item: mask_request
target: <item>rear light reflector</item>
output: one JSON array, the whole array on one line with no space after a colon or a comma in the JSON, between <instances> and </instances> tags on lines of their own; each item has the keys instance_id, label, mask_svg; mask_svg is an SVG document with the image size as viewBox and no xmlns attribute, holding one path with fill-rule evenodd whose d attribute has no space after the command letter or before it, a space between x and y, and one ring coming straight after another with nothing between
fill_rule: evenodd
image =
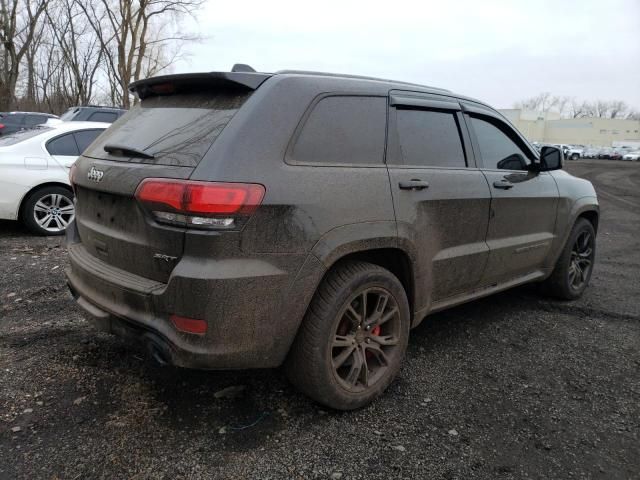
<instances>
[{"instance_id":1,"label":"rear light reflector","mask_svg":"<svg viewBox=\"0 0 640 480\"><path fill-rule=\"evenodd\" d=\"M0 124L0 129L2 129L6 126L4 124Z\"/></svg>"},{"instance_id":2,"label":"rear light reflector","mask_svg":"<svg viewBox=\"0 0 640 480\"><path fill-rule=\"evenodd\" d=\"M261 203L265 193L265 188L261 184L239 183L209 182L151 178L143 181L139 186L136 192L136 197L153 215L160 222L198 228L231 229L238 227L242 220L246 220Z\"/></svg>"},{"instance_id":3,"label":"rear light reflector","mask_svg":"<svg viewBox=\"0 0 640 480\"><path fill-rule=\"evenodd\" d=\"M170 315L170 319L176 329L182 332L193 334L202 335L206 333L207 329L207 325L206 321L200 319L196 319L174 315Z\"/></svg>"}]
</instances>

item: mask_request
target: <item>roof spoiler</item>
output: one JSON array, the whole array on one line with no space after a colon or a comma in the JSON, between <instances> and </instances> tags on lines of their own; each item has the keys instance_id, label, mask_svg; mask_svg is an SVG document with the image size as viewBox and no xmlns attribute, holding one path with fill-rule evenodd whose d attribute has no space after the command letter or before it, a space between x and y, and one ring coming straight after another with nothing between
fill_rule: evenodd
<instances>
[{"instance_id":1,"label":"roof spoiler","mask_svg":"<svg viewBox=\"0 0 640 480\"><path fill-rule=\"evenodd\" d=\"M153 95L171 94L183 90L191 90L195 88L207 89L216 88L225 88L237 90L255 90L273 74L251 72L249 67L245 65L234 65L234 71L236 68L240 71L178 74L159 76L137 81L129 85L129 92L138 94L140 99Z\"/></svg>"}]
</instances>

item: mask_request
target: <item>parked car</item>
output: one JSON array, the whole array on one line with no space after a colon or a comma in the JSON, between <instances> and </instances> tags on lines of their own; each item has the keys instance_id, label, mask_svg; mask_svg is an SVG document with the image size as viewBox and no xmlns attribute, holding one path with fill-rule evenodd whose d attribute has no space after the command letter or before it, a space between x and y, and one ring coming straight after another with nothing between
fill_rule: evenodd
<instances>
[{"instance_id":1,"label":"parked car","mask_svg":"<svg viewBox=\"0 0 640 480\"><path fill-rule=\"evenodd\" d=\"M636 161L640 160L640 150L636 150L638 151L631 151L627 153L623 156L623 160L627 160Z\"/></svg>"},{"instance_id":2,"label":"parked car","mask_svg":"<svg viewBox=\"0 0 640 480\"><path fill-rule=\"evenodd\" d=\"M620 148L612 148L609 154L609 159L616 160L622 160L623 156L626 151Z\"/></svg>"},{"instance_id":3,"label":"parked car","mask_svg":"<svg viewBox=\"0 0 640 480\"><path fill-rule=\"evenodd\" d=\"M271 74L244 71L162 76L136 82L130 87L142 100L87 149L71 172L76 195L76 220L67 233L70 265L66 275L74 297L101 329L143 342L158 362L199 369L275 367L284 363L291 382L318 402L339 409L354 409L369 403L386 389L400 368L410 332L427 314L525 283L543 281L551 294L568 300L580 297L589 282L595 253L598 207L594 186L563 171L561 151L546 146L539 155L502 115L486 104L439 89L367 77L288 71Z\"/></svg>"},{"instance_id":4,"label":"parked car","mask_svg":"<svg viewBox=\"0 0 640 480\"><path fill-rule=\"evenodd\" d=\"M64 121L87 121L111 123L115 122L118 118L124 114L128 110L113 107L103 106L76 106L69 109L59 118Z\"/></svg>"},{"instance_id":5,"label":"parked car","mask_svg":"<svg viewBox=\"0 0 640 480\"><path fill-rule=\"evenodd\" d=\"M35 112L2 112L0 115L0 136L4 136L23 130L30 129L38 125L44 124L50 119L54 119L58 118L57 116L50 114Z\"/></svg>"},{"instance_id":6,"label":"parked car","mask_svg":"<svg viewBox=\"0 0 640 480\"><path fill-rule=\"evenodd\" d=\"M565 144L551 144L557 148L561 149L562 152L564 156L564 158L568 158L569 150L571 147L571 145Z\"/></svg>"},{"instance_id":7,"label":"parked car","mask_svg":"<svg viewBox=\"0 0 640 480\"><path fill-rule=\"evenodd\" d=\"M584 151L584 147L580 146L570 145L567 148L565 155L565 158L572 160L576 160L582 158Z\"/></svg>"},{"instance_id":8,"label":"parked car","mask_svg":"<svg viewBox=\"0 0 640 480\"><path fill-rule=\"evenodd\" d=\"M88 145L110 125L93 122L72 122L59 125L55 127L39 127L0 137L0 219L21 220L32 232L43 235L61 235L75 216L73 197L68 178L70 166Z\"/></svg>"},{"instance_id":9,"label":"parked car","mask_svg":"<svg viewBox=\"0 0 640 480\"><path fill-rule=\"evenodd\" d=\"M583 154L583 158L593 159L598 158L599 153L601 149L599 148L595 148L591 147L586 149L585 150Z\"/></svg>"},{"instance_id":10,"label":"parked car","mask_svg":"<svg viewBox=\"0 0 640 480\"><path fill-rule=\"evenodd\" d=\"M614 150L610 147L605 147L600 150L598 154L598 158L601 159L611 159L612 154Z\"/></svg>"}]
</instances>

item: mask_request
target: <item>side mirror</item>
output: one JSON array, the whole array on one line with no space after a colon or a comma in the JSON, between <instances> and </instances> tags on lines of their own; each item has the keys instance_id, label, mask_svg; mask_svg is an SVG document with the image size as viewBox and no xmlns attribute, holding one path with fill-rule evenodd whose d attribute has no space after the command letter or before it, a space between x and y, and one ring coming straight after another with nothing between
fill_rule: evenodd
<instances>
[{"instance_id":1,"label":"side mirror","mask_svg":"<svg viewBox=\"0 0 640 480\"><path fill-rule=\"evenodd\" d=\"M536 169L538 171L549 171L561 169L563 168L563 164L564 156L562 152L559 148L555 147L547 146L542 146L540 153L540 161Z\"/></svg>"}]
</instances>

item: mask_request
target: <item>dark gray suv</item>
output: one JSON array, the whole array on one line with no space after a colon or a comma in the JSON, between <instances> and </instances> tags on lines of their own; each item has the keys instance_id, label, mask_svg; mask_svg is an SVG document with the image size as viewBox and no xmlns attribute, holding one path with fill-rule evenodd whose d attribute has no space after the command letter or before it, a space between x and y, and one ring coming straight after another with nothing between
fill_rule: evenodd
<instances>
[{"instance_id":1,"label":"dark gray suv","mask_svg":"<svg viewBox=\"0 0 640 480\"><path fill-rule=\"evenodd\" d=\"M339 409L353 409L367 404L387 387L400 368L411 329L431 313L528 282L542 282L550 295L573 300L582 294L592 273L599 209L593 185L562 171L562 152L546 146L539 155L499 113L483 103L444 90L388 80L287 70L271 74L244 71L163 76L136 82L130 88L142 100L96 140L76 163L71 175L77 199L75 227L68 229L70 266L67 280L77 301L104 330L143 341L158 362L199 369L275 367L284 364L291 382L320 403Z\"/></svg>"}]
</instances>

